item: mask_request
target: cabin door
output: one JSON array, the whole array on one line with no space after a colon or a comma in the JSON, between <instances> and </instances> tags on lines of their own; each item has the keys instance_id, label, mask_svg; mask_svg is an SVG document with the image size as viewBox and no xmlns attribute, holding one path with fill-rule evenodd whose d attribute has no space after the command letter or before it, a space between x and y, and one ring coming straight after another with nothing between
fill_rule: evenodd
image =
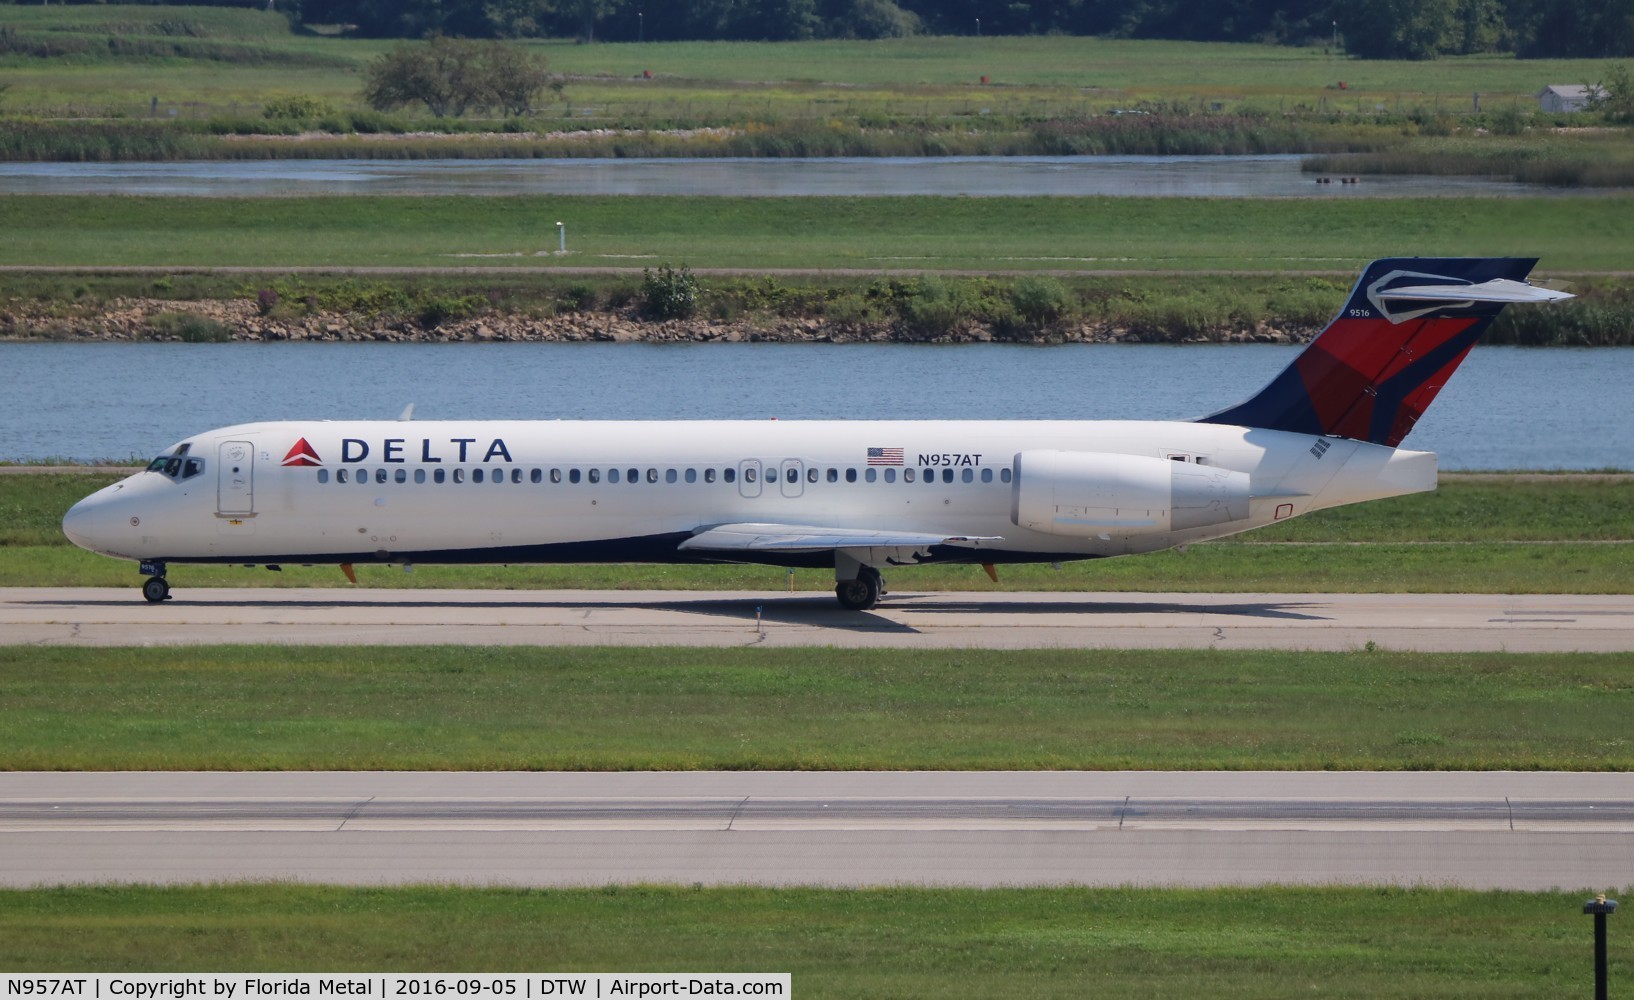
<instances>
[{"instance_id":1,"label":"cabin door","mask_svg":"<svg viewBox=\"0 0 1634 1000\"><path fill-rule=\"evenodd\" d=\"M241 441L227 441L220 445L218 451L218 513L226 515L254 514L253 489L253 474L254 448L250 443Z\"/></svg>"}]
</instances>

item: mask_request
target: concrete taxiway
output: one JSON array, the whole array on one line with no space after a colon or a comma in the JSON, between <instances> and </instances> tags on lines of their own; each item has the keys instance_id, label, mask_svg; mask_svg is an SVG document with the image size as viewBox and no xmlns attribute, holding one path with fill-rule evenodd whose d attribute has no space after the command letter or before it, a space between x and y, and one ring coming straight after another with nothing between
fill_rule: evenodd
<instances>
[{"instance_id":1,"label":"concrete taxiway","mask_svg":"<svg viewBox=\"0 0 1634 1000\"><path fill-rule=\"evenodd\" d=\"M550 886L636 882L793 885L1058 885L1425 884L1514 889L1595 889L1624 883L1634 863L1634 774L1480 773L1101 772L573 773L328 772L324 773L0 773L0 885L27 886L103 881L158 883L258 879L360 884L424 882Z\"/></svg>"},{"instance_id":2,"label":"concrete taxiway","mask_svg":"<svg viewBox=\"0 0 1634 1000\"><path fill-rule=\"evenodd\" d=\"M220 643L787 646L1028 648L1262 648L1344 650L1366 647L1422 651L1634 651L1634 595L987 593L899 593L871 612L844 612L827 593L248 589L177 588L171 601L149 606L133 588L0 588L0 643L104 646Z\"/></svg>"}]
</instances>

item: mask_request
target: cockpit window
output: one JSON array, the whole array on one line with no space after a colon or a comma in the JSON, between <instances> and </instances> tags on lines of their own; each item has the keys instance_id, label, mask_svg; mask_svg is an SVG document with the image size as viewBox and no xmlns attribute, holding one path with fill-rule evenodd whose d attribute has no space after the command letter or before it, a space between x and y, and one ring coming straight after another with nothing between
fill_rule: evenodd
<instances>
[{"instance_id":1,"label":"cockpit window","mask_svg":"<svg viewBox=\"0 0 1634 1000\"><path fill-rule=\"evenodd\" d=\"M206 467L203 459L185 457L187 445L183 445L173 454L161 455L152 460L146 468L147 471L156 472L178 481L192 478L202 473Z\"/></svg>"}]
</instances>

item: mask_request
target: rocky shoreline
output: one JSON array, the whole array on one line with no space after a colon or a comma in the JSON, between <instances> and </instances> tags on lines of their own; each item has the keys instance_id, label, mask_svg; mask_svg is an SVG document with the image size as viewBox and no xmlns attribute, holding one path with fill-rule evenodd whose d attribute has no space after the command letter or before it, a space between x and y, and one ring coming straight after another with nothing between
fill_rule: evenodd
<instances>
[{"instance_id":1,"label":"rocky shoreline","mask_svg":"<svg viewBox=\"0 0 1634 1000\"><path fill-rule=\"evenodd\" d=\"M497 311L431 324L415 318L361 317L348 313L317 311L298 315L262 314L254 301L121 298L96 309L32 309L14 303L0 314L0 340L146 342L213 341L248 342L442 342L859 343L1251 343L1296 344L1311 340L1318 328L1299 325L1277 326L1261 323L1245 329L1208 329L1177 336L1149 330L1133 330L1106 323L1080 322L1022 334L1000 334L981 323L966 323L932 336L910 331L890 322L838 323L820 316L800 317L760 316L725 319L646 320L632 309L566 313L543 317Z\"/></svg>"}]
</instances>

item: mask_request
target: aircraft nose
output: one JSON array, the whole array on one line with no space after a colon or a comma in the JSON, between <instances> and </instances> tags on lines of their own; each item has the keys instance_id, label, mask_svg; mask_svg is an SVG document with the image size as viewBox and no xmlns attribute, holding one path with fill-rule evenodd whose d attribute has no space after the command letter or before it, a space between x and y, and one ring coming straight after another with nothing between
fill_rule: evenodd
<instances>
[{"instance_id":1,"label":"aircraft nose","mask_svg":"<svg viewBox=\"0 0 1634 1000\"><path fill-rule=\"evenodd\" d=\"M98 507L87 500L81 500L73 505L65 514L62 521L62 530L69 540L82 548L96 550L97 524L101 519Z\"/></svg>"},{"instance_id":2,"label":"aircraft nose","mask_svg":"<svg viewBox=\"0 0 1634 1000\"><path fill-rule=\"evenodd\" d=\"M65 514L62 521L62 530L69 540L80 547L95 552L105 552L111 541L112 514L107 503L100 496L94 495L75 503Z\"/></svg>"}]
</instances>

